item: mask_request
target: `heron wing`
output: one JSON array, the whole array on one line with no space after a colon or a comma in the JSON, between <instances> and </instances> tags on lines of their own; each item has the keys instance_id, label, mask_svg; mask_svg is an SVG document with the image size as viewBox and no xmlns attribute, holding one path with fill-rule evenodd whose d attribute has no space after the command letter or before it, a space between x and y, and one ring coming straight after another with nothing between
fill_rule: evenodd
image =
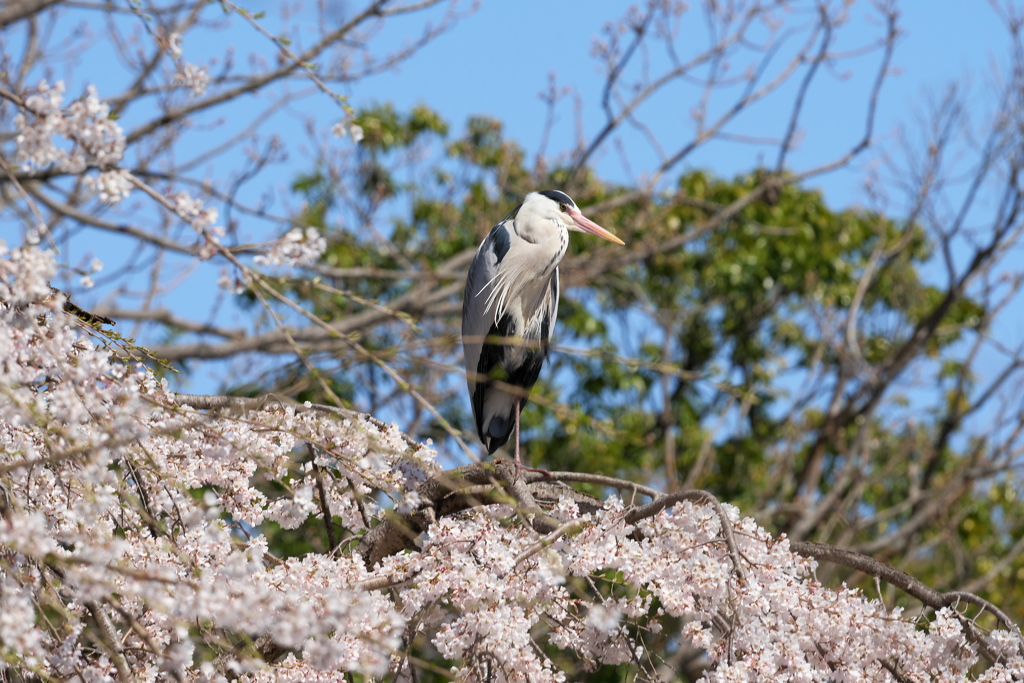
<instances>
[{"instance_id":1,"label":"heron wing","mask_svg":"<svg viewBox=\"0 0 1024 683\"><path fill-rule=\"evenodd\" d=\"M548 351L548 345L557 315L559 288L559 275L556 267L528 320L516 318L501 306L502 297L493 296L495 287L511 285L518 291L515 272L502 272L502 263L517 237L506 220L493 228L478 249L470 268L464 295L462 331L467 382L479 437L491 454L506 443L514 427L515 409L521 398L525 404L524 392L512 392L487 380L496 371L502 383L522 387L528 391L537 380ZM487 338L520 336L542 342L541 346L530 351L500 343L484 343ZM512 278L510 283L498 282L502 278ZM521 316L520 308L515 306L515 315Z\"/></svg>"},{"instance_id":2,"label":"heron wing","mask_svg":"<svg viewBox=\"0 0 1024 683\"><path fill-rule=\"evenodd\" d=\"M498 267L509 250L511 237L505 220L494 227L479 247L470 267L464 294L462 330L465 366L470 394L474 393L483 341L491 332L491 328L495 323L494 304L488 305L488 297L484 291L489 283L492 283L498 272Z\"/></svg>"}]
</instances>

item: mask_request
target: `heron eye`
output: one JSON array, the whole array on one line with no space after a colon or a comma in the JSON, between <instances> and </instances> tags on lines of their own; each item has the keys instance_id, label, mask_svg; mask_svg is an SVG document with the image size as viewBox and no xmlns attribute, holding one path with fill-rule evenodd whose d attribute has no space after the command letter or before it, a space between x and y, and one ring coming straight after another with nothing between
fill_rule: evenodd
<instances>
[{"instance_id":1,"label":"heron eye","mask_svg":"<svg viewBox=\"0 0 1024 683\"><path fill-rule=\"evenodd\" d=\"M569 211L567 204L563 203L562 202L559 206L560 210L564 213L568 213Z\"/></svg>"}]
</instances>

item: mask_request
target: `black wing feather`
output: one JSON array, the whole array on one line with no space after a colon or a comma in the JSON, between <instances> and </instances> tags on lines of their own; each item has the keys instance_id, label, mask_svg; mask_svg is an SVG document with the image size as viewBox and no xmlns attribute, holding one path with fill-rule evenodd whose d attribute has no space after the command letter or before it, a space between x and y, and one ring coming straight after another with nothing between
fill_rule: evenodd
<instances>
[{"instance_id":1,"label":"black wing feather","mask_svg":"<svg viewBox=\"0 0 1024 683\"><path fill-rule=\"evenodd\" d=\"M491 242L491 248L496 260L496 265L501 263L510 248L511 243L510 236L507 229L504 224L499 224L493 228L491 232L486 239Z\"/></svg>"},{"instance_id":2,"label":"black wing feather","mask_svg":"<svg viewBox=\"0 0 1024 683\"><path fill-rule=\"evenodd\" d=\"M478 435L491 454L508 441L514 429L514 414L491 416L488 432L484 431L484 403L489 392L503 389L493 386L493 382L483 378L489 378L524 389L523 394L519 399L521 408L526 405L529 391L538 379L544 363L549 353L549 342L555 315L557 315L558 278L557 269L550 281L550 294L553 306L546 308L539 329L540 339L526 339L526 343L539 342L537 349L527 351L513 367L508 364L508 344L483 342L477 368L478 380L473 390L472 400ZM506 314L487 332L490 338L514 337L520 335L511 316Z\"/></svg>"}]
</instances>

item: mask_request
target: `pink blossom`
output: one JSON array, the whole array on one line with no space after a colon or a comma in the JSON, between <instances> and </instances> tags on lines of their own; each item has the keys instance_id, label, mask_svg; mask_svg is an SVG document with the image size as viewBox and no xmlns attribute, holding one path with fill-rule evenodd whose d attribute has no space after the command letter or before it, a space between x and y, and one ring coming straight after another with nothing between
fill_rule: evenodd
<instances>
[{"instance_id":1,"label":"pink blossom","mask_svg":"<svg viewBox=\"0 0 1024 683\"><path fill-rule=\"evenodd\" d=\"M312 227L304 228L293 228L279 239L271 244L266 253L256 256L254 261L257 265L270 266L289 266L298 267L310 265L318 260L326 250L327 242L318 230Z\"/></svg>"},{"instance_id":2,"label":"pink blossom","mask_svg":"<svg viewBox=\"0 0 1024 683\"><path fill-rule=\"evenodd\" d=\"M360 533L389 514L371 494L382 491L409 513L425 504L417 486L437 471L433 448L410 446L396 427L309 409L275 405L232 413L210 413L176 405L165 383L143 367L128 368L70 324L47 283L55 270L53 254L32 246L0 252L0 364L0 481L5 509L0 522L0 662L54 678L114 679L121 665L147 681L169 674L196 681L337 680L340 672L400 679L411 625L452 665L451 676L466 681L567 681L559 661L574 659L583 670L647 660L639 635L681 623L679 643L705 652L707 682L770 680L845 681L890 680L881 662L898 662L902 676L915 680L1004 682L1024 675L1024 645L1018 630L994 630L984 640L998 661L985 669L956 609L946 607L925 621L844 586L830 589L814 579L815 562L796 555L732 506L724 506L742 563L742 577L722 536L724 520L713 507L681 502L633 525L626 523L627 504L614 496L590 515L565 498L552 510L561 522L575 521L572 532L543 539L507 505L479 507L435 520L415 550L389 556L370 569L350 550L353 538L328 551L275 558L258 526L273 519L286 528L321 523L321 503L352 532ZM223 647L226 634L251 642L264 637L290 653L268 663ZM95 619L107 619L123 647L120 664L95 645ZM202 220L202 204L180 193L176 206L185 219ZM59 636L40 628L42 610L58 610L65 625ZM305 461L312 443L319 472ZM207 658L211 650L224 654L214 666ZM585 588L601 581L605 594Z\"/></svg>"}]
</instances>

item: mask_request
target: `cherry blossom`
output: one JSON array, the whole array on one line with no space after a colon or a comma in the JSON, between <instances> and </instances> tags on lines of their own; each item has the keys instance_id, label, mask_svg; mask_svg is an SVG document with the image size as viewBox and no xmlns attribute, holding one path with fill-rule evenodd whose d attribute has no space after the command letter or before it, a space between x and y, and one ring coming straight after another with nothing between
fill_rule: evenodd
<instances>
[{"instance_id":1,"label":"cherry blossom","mask_svg":"<svg viewBox=\"0 0 1024 683\"><path fill-rule=\"evenodd\" d=\"M324 252L327 246L326 240L315 227L293 228L278 240L272 243L266 253L256 256L254 261L257 265L270 266L290 266L299 267L315 263Z\"/></svg>"},{"instance_id":2,"label":"cherry blossom","mask_svg":"<svg viewBox=\"0 0 1024 683\"><path fill-rule=\"evenodd\" d=\"M364 130L360 125L356 124L350 120L335 124L331 129L332 133L335 137L343 138L350 134L355 143L361 142L364 138Z\"/></svg>"},{"instance_id":3,"label":"cherry blossom","mask_svg":"<svg viewBox=\"0 0 1024 683\"><path fill-rule=\"evenodd\" d=\"M203 208L203 201L192 197L187 191L180 191L167 196L173 205L175 212L195 229L200 232L211 228L218 219L219 213L216 208Z\"/></svg>"},{"instance_id":4,"label":"cherry blossom","mask_svg":"<svg viewBox=\"0 0 1024 683\"><path fill-rule=\"evenodd\" d=\"M173 82L177 85L191 89L193 96L199 96L205 93L210 81L210 77L206 69L191 63L181 62L175 75Z\"/></svg>"},{"instance_id":5,"label":"cherry blossom","mask_svg":"<svg viewBox=\"0 0 1024 683\"><path fill-rule=\"evenodd\" d=\"M44 168L51 165L72 173L80 173L90 166L106 169L117 165L122 159L126 143L123 131L115 121L111 120L109 106L98 98L96 87L89 85L84 96L62 109L65 90L64 82L59 81L52 85L44 80L37 85L35 93L25 98L24 107L30 115L20 114L14 119L17 130L15 158L25 169ZM57 147L55 136L72 143L69 148Z\"/></svg>"},{"instance_id":6,"label":"cherry blossom","mask_svg":"<svg viewBox=\"0 0 1024 683\"><path fill-rule=\"evenodd\" d=\"M614 496L592 511L565 497L549 510L560 530L541 539L514 504L480 505L434 519L411 551L389 553L371 567L351 542L392 514L419 515L431 505L425 486L440 475L431 446L412 443L396 428L364 416L313 406L272 403L227 411L198 410L179 400L148 368L122 363L63 312L63 298L48 287L56 267L53 253L27 245L0 254L0 561L0 665L55 678L162 680L338 680L341 672L358 672L371 679L407 672L410 626L452 663L451 676L464 681L568 681L572 675L559 662L575 660L582 671L623 664L655 675L640 634L676 627L680 644L704 652L706 682L771 680L828 681L913 680L1002 681L1024 674L1024 644L1018 629L1005 624L980 638L954 605L924 616L891 607L850 587L824 587L815 578L816 562L792 552L786 538L774 538L735 508L683 501L631 521L634 508ZM275 557L261 528L271 521L287 529L322 523L324 509L355 537L328 549ZM179 194L179 211L195 218L202 206Z\"/></svg>"},{"instance_id":7,"label":"cherry blossom","mask_svg":"<svg viewBox=\"0 0 1024 683\"><path fill-rule=\"evenodd\" d=\"M84 181L87 187L98 193L99 199L104 202L115 203L127 198L133 186L126 171L119 169L109 171L104 171L95 176L87 176Z\"/></svg>"}]
</instances>

